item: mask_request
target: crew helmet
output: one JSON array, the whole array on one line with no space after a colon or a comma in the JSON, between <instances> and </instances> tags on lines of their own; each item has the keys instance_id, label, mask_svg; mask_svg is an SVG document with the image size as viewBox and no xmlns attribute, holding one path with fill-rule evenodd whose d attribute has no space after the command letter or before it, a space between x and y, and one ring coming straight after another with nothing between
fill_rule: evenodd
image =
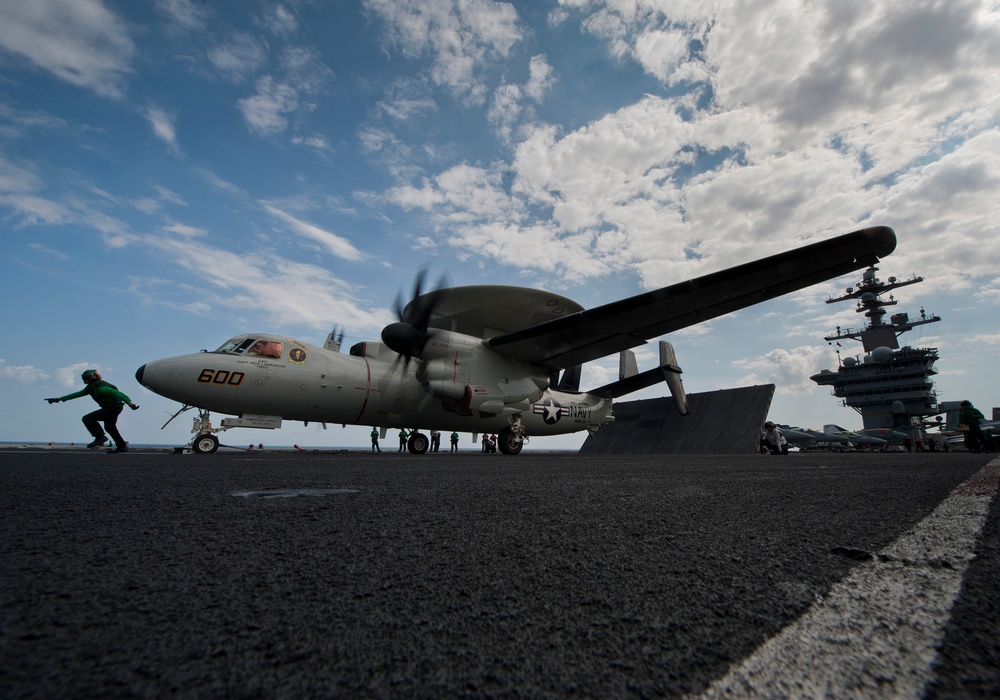
<instances>
[{"instance_id":1,"label":"crew helmet","mask_svg":"<svg viewBox=\"0 0 1000 700\"><path fill-rule=\"evenodd\" d=\"M88 382L92 379L97 380L101 379L100 373L95 369L87 369L82 373L81 377L84 382Z\"/></svg>"},{"instance_id":2,"label":"crew helmet","mask_svg":"<svg viewBox=\"0 0 1000 700\"><path fill-rule=\"evenodd\" d=\"M775 425L773 422L769 421L768 421L764 424L765 426L765 428L770 429L776 426Z\"/></svg>"}]
</instances>

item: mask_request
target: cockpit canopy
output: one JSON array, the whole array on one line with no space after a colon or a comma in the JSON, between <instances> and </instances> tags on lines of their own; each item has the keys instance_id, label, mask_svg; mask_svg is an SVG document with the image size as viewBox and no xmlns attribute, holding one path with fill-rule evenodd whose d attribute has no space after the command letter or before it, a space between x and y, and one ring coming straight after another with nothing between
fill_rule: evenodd
<instances>
[{"instance_id":1,"label":"cockpit canopy","mask_svg":"<svg viewBox=\"0 0 1000 700\"><path fill-rule=\"evenodd\" d=\"M257 357L276 358L282 358L284 343L272 337L252 336L237 336L227 341L214 352L218 353L244 355Z\"/></svg>"}]
</instances>

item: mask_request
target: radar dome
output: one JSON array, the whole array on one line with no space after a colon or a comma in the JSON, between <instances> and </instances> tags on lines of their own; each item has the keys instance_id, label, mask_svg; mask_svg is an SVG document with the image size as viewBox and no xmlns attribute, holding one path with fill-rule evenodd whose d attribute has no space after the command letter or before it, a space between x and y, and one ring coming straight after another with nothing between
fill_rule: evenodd
<instances>
[{"instance_id":1,"label":"radar dome","mask_svg":"<svg viewBox=\"0 0 1000 700\"><path fill-rule=\"evenodd\" d=\"M857 360L853 357L848 357L844 359L843 364L846 367L853 367L857 365Z\"/></svg>"},{"instance_id":2,"label":"radar dome","mask_svg":"<svg viewBox=\"0 0 1000 700\"><path fill-rule=\"evenodd\" d=\"M893 356L893 351L890 347L881 346L874 349L871 354L874 360L880 362L889 360Z\"/></svg>"},{"instance_id":3,"label":"radar dome","mask_svg":"<svg viewBox=\"0 0 1000 700\"><path fill-rule=\"evenodd\" d=\"M876 298L874 294L870 292L865 292L861 297L862 302L867 302L872 301Z\"/></svg>"}]
</instances>

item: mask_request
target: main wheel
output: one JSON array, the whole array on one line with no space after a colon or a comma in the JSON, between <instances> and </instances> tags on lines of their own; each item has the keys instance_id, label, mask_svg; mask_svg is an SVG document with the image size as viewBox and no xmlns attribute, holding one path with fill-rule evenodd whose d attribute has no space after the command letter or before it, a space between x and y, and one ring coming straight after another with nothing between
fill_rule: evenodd
<instances>
[{"instance_id":1,"label":"main wheel","mask_svg":"<svg viewBox=\"0 0 1000 700\"><path fill-rule=\"evenodd\" d=\"M520 453L523 447L524 442L518 438L510 428L504 428L498 435L499 450L506 455L516 455Z\"/></svg>"},{"instance_id":2,"label":"main wheel","mask_svg":"<svg viewBox=\"0 0 1000 700\"><path fill-rule=\"evenodd\" d=\"M413 454L424 454L428 451L429 445L429 440L427 436L419 432L415 432L410 435L407 443L408 451Z\"/></svg>"},{"instance_id":3,"label":"main wheel","mask_svg":"<svg viewBox=\"0 0 1000 700\"><path fill-rule=\"evenodd\" d=\"M192 445L193 451L200 454L210 454L215 452L219 446L219 440L215 435L209 434L197 436Z\"/></svg>"}]
</instances>

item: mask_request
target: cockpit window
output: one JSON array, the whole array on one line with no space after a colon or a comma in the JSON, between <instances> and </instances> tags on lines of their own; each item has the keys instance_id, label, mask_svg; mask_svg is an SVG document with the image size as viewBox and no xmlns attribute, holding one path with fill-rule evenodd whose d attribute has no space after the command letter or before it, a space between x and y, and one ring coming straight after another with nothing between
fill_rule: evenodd
<instances>
[{"instance_id":1,"label":"cockpit window","mask_svg":"<svg viewBox=\"0 0 1000 700\"><path fill-rule=\"evenodd\" d=\"M245 354L261 357L281 358L283 351L283 343L278 341L260 340L253 338L236 337L229 340L214 352L222 353Z\"/></svg>"},{"instance_id":2,"label":"cockpit window","mask_svg":"<svg viewBox=\"0 0 1000 700\"><path fill-rule=\"evenodd\" d=\"M261 357L282 358L283 346L282 342L263 340L258 341L247 350L247 354Z\"/></svg>"},{"instance_id":3,"label":"cockpit window","mask_svg":"<svg viewBox=\"0 0 1000 700\"><path fill-rule=\"evenodd\" d=\"M257 342L255 338L247 338L237 337L229 340L217 349L215 352L222 353L241 353L256 342Z\"/></svg>"}]
</instances>

